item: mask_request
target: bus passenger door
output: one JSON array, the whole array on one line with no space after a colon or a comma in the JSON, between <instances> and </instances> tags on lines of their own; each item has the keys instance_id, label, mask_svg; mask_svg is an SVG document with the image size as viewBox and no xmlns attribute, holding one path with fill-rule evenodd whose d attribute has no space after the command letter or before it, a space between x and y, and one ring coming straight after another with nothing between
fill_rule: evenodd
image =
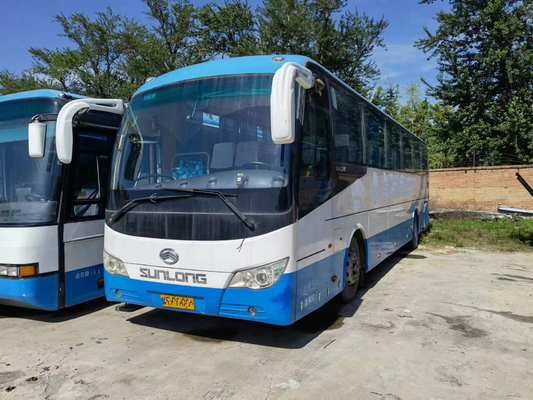
<instances>
[{"instance_id":1,"label":"bus passenger door","mask_svg":"<svg viewBox=\"0 0 533 400\"><path fill-rule=\"evenodd\" d=\"M107 196L112 149L115 137L116 130L111 130L87 128L76 128L74 132L74 139L73 158L65 186L66 192L66 206L63 212L63 256L60 265L60 280L63 279L63 306L70 306L99 297L104 296L103 281L103 241L105 209Z\"/></svg>"}]
</instances>

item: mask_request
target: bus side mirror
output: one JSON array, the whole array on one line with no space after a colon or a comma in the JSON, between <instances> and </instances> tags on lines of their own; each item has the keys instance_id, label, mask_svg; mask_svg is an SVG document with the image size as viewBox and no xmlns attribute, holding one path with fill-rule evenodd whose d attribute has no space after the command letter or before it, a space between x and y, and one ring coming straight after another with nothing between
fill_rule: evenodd
<instances>
[{"instance_id":1,"label":"bus side mirror","mask_svg":"<svg viewBox=\"0 0 533 400\"><path fill-rule=\"evenodd\" d=\"M28 125L28 144L29 156L32 158L40 158L44 157L46 136L46 130L47 126L45 123L34 121Z\"/></svg>"},{"instance_id":2,"label":"bus side mirror","mask_svg":"<svg viewBox=\"0 0 533 400\"><path fill-rule=\"evenodd\" d=\"M288 144L294 142L295 138L296 104L296 98L295 81L305 89L310 89L313 85L313 79L312 72L307 68L295 63L290 62L284 64L275 74L273 79L270 103L271 111L271 129L272 139L275 144Z\"/></svg>"},{"instance_id":3,"label":"bus side mirror","mask_svg":"<svg viewBox=\"0 0 533 400\"><path fill-rule=\"evenodd\" d=\"M114 113L115 114L123 114L124 108L123 101L118 99L80 99L74 100L66 104L60 111L57 118L56 133L56 144L58 159L64 164L68 164L72 161L73 139L73 119L79 111L86 112L92 110Z\"/></svg>"}]
</instances>

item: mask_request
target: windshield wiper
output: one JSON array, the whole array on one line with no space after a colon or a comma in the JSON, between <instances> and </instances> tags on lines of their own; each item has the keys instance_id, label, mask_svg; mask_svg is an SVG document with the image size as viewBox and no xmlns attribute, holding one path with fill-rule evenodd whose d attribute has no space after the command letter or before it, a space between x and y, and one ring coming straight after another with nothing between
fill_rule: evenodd
<instances>
[{"instance_id":1,"label":"windshield wiper","mask_svg":"<svg viewBox=\"0 0 533 400\"><path fill-rule=\"evenodd\" d=\"M247 217L238 209L236 205L231 202L227 197L237 197L237 194L231 194L223 193L219 191L211 190L205 190L190 188L172 188L164 187L160 190L166 190L199 195L218 196L225 204L242 222L250 231L255 231L255 224L252 220Z\"/></svg>"},{"instance_id":2,"label":"windshield wiper","mask_svg":"<svg viewBox=\"0 0 533 400\"><path fill-rule=\"evenodd\" d=\"M150 197L143 197L134 199L124 205L114 212L107 221L109 225L114 223L134 207L141 202L150 201L154 203L165 200L172 199L188 198L193 196L192 194L188 195L157 196L157 193L153 193Z\"/></svg>"}]
</instances>

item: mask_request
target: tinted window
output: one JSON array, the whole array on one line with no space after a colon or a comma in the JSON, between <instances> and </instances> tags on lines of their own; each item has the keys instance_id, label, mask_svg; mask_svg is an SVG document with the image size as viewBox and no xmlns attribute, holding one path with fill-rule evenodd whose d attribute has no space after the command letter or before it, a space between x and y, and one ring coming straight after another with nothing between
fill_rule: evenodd
<instances>
[{"instance_id":1,"label":"tinted window","mask_svg":"<svg viewBox=\"0 0 533 400\"><path fill-rule=\"evenodd\" d=\"M372 166L378 168L383 168L385 165L385 148L384 125L383 117L373 110L367 108L365 112L365 121L367 144L367 163Z\"/></svg>"},{"instance_id":2,"label":"tinted window","mask_svg":"<svg viewBox=\"0 0 533 400\"><path fill-rule=\"evenodd\" d=\"M323 109L307 104L306 109L303 135L302 140L302 154L301 177L312 177L320 179L329 179L329 137L330 133L328 116Z\"/></svg>"},{"instance_id":3,"label":"tinted window","mask_svg":"<svg viewBox=\"0 0 533 400\"><path fill-rule=\"evenodd\" d=\"M420 148L421 142L415 138L412 138L411 142L412 144L412 157L413 169L417 170L421 169L421 150Z\"/></svg>"},{"instance_id":4,"label":"tinted window","mask_svg":"<svg viewBox=\"0 0 533 400\"><path fill-rule=\"evenodd\" d=\"M401 167L401 131L397 125L393 125L392 123L388 123L388 144L389 148L388 155L388 163L387 167L393 169L400 169Z\"/></svg>"},{"instance_id":5,"label":"tinted window","mask_svg":"<svg viewBox=\"0 0 533 400\"><path fill-rule=\"evenodd\" d=\"M402 168L405 169L412 169L413 167L412 158L411 135L406 131L402 131Z\"/></svg>"},{"instance_id":6,"label":"tinted window","mask_svg":"<svg viewBox=\"0 0 533 400\"><path fill-rule=\"evenodd\" d=\"M330 174L330 139L331 135L330 122L330 115L327 108L321 106L327 103L327 91L323 89L322 94L319 99L313 89L307 91L307 98L305 106L305 112L302 136L302 160L300 170L300 184L298 213L300 218L307 214L329 199L331 195Z\"/></svg>"},{"instance_id":7,"label":"tinted window","mask_svg":"<svg viewBox=\"0 0 533 400\"><path fill-rule=\"evenodd\" d=\"M428 155L427 148L424 143L421 143L422 162L422 169L428 169Z\"/></svg>"},{"instance_id":8,"label":"tinted window","mask_svg":"<svg viewBox=\"0 0 533 400\"><path fill-rule=\"evenodd\" d=\"M109 175L109 156L112 139L104 134L93 134L81 133L77 138L76 150L74 153L74 169L71 186L71 206L70 217L74 219L95 217L103 218L105 210L105 203L107 196L107 190Z\"/></svg>"},{"instance_id":9,"label":"tinted window","mask_svg":"<svg viewBox=\"0 0 533 400\"><path fill-rule=\"evenodd\" d=\"M331 97L333 126L334 130L335 157L336 161L356 163L363 163L361 118L362 104L360 100L352 93L340 86L332 84L330 89Z\"/></svg>"}]
</instances>

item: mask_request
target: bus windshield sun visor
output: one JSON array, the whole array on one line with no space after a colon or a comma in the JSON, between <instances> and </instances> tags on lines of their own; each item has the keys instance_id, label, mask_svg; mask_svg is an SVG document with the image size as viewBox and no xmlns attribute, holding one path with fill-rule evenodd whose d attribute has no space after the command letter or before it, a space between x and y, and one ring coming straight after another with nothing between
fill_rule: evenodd
<instances>
[{"instance_id":1,"label":"bus windshield sun visor","mask_svg":"<svg viewBox=\"0 0 533 400\"><path fill-rule=\"evenodd\" d=\"M172 188L164 187L163 190L176 191L178 192L199 195L216 196L220 198L225 204L242 222L252 233L255 229L255 223L241 212L236 205L231 202L227 197L238 197L234 194L223 193L218 191L212 190L202 190L191 188L184 189L176 188Z\"/></svg>"},{"instance_id":2,"label":"bus windshield sun visor","mask_svg":"<svg viewBox=\"0 0 533 400\"><path fill-rule=\"evenodd\" d=\"M157 193L153 193L150 197L143 197L132 200L114 212L108 220L108 224L111 225L119 219L139 203L149 201L155 203L158 201L162 201L172 199L188 198L193 196L191 195L184 195L162 196L158 196Z\"/></svg>"}]
</instances>

